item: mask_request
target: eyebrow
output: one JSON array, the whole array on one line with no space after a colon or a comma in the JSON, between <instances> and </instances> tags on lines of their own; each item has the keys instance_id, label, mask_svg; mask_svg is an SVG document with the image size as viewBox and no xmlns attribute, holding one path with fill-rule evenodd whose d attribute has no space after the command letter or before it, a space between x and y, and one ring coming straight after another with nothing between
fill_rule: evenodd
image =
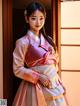
<instances>
[{"instance_id":1,"label":"eyebrow","mask_svg":"<svg viewBox=\"0 0 80 106\"><path fill-rule=\"evenodd\" d=\"M38 17L33 15L32 15L31 17ZM39 17L43 17L45 16L41 16Z\"/></svg>"},{"instance_id":2,"label":"eyebrow","mask_svg":"<svg viewBox=\"0 0 80 106\"><path fill-rule=\"evenodd\" d=\"M36 15L32 14L31 17L38 17ZM45 16L41 16L39 17L43 17Z\"/></svg>"}]
</instances>

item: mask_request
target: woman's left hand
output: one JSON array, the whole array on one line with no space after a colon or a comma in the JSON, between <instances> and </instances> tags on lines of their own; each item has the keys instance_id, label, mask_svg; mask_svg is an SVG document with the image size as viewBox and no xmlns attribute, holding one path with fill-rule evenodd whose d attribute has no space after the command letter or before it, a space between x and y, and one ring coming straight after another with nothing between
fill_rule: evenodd
<instances>
[{"instance_id":1,"label":"woman's left hand","mask_svg":"<svg viewBox=\"0 0 80 106\"><path fill-rule=\"evenodd\" d=\"M41 84L45 87L50 88L51 86L51 82L49 78L47 78L49 77L43 74L40 74L39 76L39 80Z\"/></svg>"}]
</instances>

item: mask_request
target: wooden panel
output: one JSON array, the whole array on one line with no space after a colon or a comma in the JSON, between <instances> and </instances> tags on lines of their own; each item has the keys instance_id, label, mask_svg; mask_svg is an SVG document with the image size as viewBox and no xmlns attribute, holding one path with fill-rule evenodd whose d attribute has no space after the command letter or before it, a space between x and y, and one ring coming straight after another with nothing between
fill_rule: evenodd
<instances>
[{"instance_id":1,"label":"wooden panel","mask_svg":"<svg viewBox=\"0 0 80 106\"><path fill-rule=\"evenodd\" d=\"M80 84L80 72L75 73L77 72L62 72L62 80L67 90L67 95L70 105L71 106L80 106L80 100L79 96Z\"/></svg>"},{"instance_id":2,"label":"wooden panel","mask_svg":"<svg viewBox=\"0 0 80 106\"><path fill-rule=\"evenodd\" d=\"M73 44L77 45L80 44L80 28L79 30L75 29L77 30L63 30L65 29L61 30L61 44Z\"/></svg>"},{"instance_id":3,"label":"wooden panel","mask_svg":"<svg viewBox=\"0 0 80 106\"><path fill-rule=\"evenodd\" d=\"M70 47L66 46L67 47L63 46L61 48L61 69L63 70L67 69L71 70L69 69L74 70L80 70L80 47L79 46L77 47L71 46L73 47L68 46Z\"/></svg>"},{"instance_id":4,"label":"wooden panel","mask_svg":"<svg viewBox=\"0 0 80 106\"><path fill-rule=\"evenodd\" d=\"M61 5L61 27L80 27L80 1L77 1L73 2L62 2Z\"/></svg>"},{"instance_id":5,"label":"wooden panel","mask_svg":"<svg viewBox=\"0 0 80 106\"><path fill-rule=\"evenodd\" d=\"M0 0L0 98L3 98L3 43L2 45L3 42L2 37L3 39L2 26L2 0Z\"/></svg>"},{"instance_id":6,"label":"wooden panel","mask_svg":"<svg viewBox=\"0 0 80 106\"><path fill-rule=\"evenodd\" d=\"M12 89L13 91L13 79L12 64L12 54L13 48L12 44L13 46L12 37L12 0L5 0L1 1L3 2L3 96L6 100L7 98L8 106L11 106L11 102L13 98L12 94L13 95Z\"/></svg>"}]
</instances>

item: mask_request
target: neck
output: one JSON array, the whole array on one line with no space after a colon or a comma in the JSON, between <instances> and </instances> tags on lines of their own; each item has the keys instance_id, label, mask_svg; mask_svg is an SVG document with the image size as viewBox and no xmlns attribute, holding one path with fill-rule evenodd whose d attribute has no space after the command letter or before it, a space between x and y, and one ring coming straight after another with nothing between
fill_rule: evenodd
<instances>
[{"instance_id":1,"label":"neck","mask_svg":"<svg viewBox=\"0 0 80 106\"><path fill-rule=\"evenodd\" d=\"M35 31L31 30L36 36L39 36L39 31Z\"/></svg>"}]
</instances>

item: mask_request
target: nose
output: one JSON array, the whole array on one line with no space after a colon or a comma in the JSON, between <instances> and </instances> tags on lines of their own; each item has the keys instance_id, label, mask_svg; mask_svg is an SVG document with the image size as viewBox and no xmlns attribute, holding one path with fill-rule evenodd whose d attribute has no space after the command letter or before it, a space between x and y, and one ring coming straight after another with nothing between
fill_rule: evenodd
<instances>
[{"instance_id":1,"label":"nose","mask_svg":"<svg viewBox=\"0 0 80 106\"><path fill-rule=\"evenodd\" d=\"M36 23L38 24L36 25L40 25L40 20L38 18Z\"/></svg>"}]
</instances>

